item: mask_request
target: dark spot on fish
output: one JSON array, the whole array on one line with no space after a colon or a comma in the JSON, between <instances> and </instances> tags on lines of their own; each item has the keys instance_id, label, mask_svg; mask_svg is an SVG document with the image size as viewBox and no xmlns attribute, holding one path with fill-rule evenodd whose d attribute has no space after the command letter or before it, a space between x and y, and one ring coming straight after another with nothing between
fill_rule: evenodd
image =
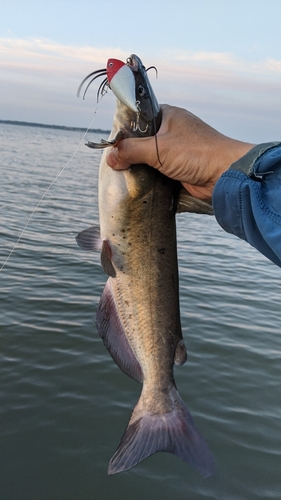
<instances>
[{"instance_id":1,"label":"dark spot on fish","mask_svg":"<svg viewBox=\"0 0 281 500\"><path fill-rule=\"evenodd\" d=\"M143 204L146 204L147 202L148 201L143 201Z\"/></svg>"},{"instance_id":2,"label":"dark spot on fish","mask_svg":"<svg viewBox=\"0 0 281 500\"><path fill-rule=\"evenodd\" d=\"M164 248L158 248L157 252L158 250L158 253L163 254L165 254L166 249Z\"/></svg>"}]
</instances>

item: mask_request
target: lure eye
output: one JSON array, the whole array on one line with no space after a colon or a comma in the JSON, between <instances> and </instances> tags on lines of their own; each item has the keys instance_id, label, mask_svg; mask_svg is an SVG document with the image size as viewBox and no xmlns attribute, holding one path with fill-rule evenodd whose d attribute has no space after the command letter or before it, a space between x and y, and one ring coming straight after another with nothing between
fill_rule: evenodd
<instances>
[{"instance_id":1,"label":"lure eye","mask_svg":"<svg viewBox=\"0 0 281 500\"><path fill-rule=\"evenodd\" d=\"M113 62L111 62L107 65L110 67L113 67Z\"/></svg>"},{"instance_id":2,"label":"lure eye","mask_svg":"<svg viewBox=\"0 0 281 500\"><path fill-rule=\"evenodd\" d=\"M141 97L144 96L145 92L145 90L144 86L140 85L139 84L137 91L138 89L138 93Z\"/></svg>"}]
</instances>

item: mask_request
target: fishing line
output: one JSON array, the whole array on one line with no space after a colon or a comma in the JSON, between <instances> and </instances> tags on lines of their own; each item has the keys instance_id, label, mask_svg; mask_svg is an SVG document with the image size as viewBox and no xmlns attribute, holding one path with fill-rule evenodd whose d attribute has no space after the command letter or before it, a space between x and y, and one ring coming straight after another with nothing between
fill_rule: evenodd
<instances>
[{"instance_id":1,"label":"fishing line","mask_svg":"<svg viewBox=\"0 0 281 500\"><path fill-rule=\"evenodd\" d=\"M158 145L158 141L157 134L159 130L157 130L157 127L156 118L153 113L153 120L154 134L156 150L157 158L161 168L162 166L163 168L163 164L160 159L160 154ZM149 95L149 100L151 105L152 111L153 109L153 105L151 97ZM161 120L162 122L162 110L161 112ZM160 124L159 129L161 125L161 123L160 122Z\"/></svg>"},{"instance_id":2,"label":"fishing line","mask_svg":"<svg viewBox=\"0 0 281 500\"><path fill-rule=\"evenodd\" d=\"M66 163L50 184L45 191L32 212L27 221L18 238L16 242L12 248L3 264L0 268L0 272L3 270L10 258L14 251L17 247L25 232L30 222L41 203L53 185L68 166L71 162L77 153L81 146L86 136L90 129L95 118L96 112L97 114L98 102L97 104L94 113L93 117L88 127L78 145L71 157Z\"/></svg>"},{"instance_id":3,"label":"fishing line","mask_svg":"<svg viewBox=\"0 0 281 500\"><path fill-rule=\"evenodd\" d=\"M159 130L157 130L156 118L153 112L153 120L154 134L156 150L157 158L161 168L162 166L163 168L163 164L160 159L160 154L158 145L158 141L157 134ZM155 69L156 73L156 78L158 78L158 72L156 67L154 66L150 66L146 71L146 72L151 69ZM151 106L152 112L153 110L153 105L152 100L150 95L149 94L149 99ZM161 112L161 121L162 123L162 110ZM161 123L160 122L160 124L159 129L161 125Z\"/></svg>"},{"instance_id":4,"label":"fishing line","mask_svg":"<svg viewBox=\"0 0 281 500\"><path fill-rule=\"evenodd\" d=\"M160 154L158 145L157 132L154 137L155 137L155 142L157 157L159 163L162 168L163 166L163 164L160 159Z\"/></svg>"}]
</instances>

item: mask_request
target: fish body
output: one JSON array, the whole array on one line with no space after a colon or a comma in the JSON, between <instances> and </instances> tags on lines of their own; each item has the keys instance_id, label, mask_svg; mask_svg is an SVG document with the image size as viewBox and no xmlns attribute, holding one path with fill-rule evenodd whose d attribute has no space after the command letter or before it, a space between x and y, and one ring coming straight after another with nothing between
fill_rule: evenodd
<instances>
[{"instance_id":1,"label":"fish body","mask_svg":"<svg viewBox=\"0 0 281 500\"><path fill-rule=\"evenodd\" d=\"M160 451L176 454L205 476L211 476L215 469L213 456L207 444L197 429L187 408L176 389L173 372L174 363L182 365L187 357L182 335L180 319L175 209L180 187L179 183L168 178L157 170L144 165L133 165L128 170L116 171L107 166L105 151L100 164L99 181L99 204L101 247L101 261L104 269L109 276L97 310L96 323L98 331L111 355L123 372L143 384L140 398L133 412L127 428L115 453L110 461L108 473L113 474L130 469L146 457ZM146 136L155 134L161 123L161 112L140 59L132 54L126 64L134 77L136 98L138 114L128 102L124 103L118 99L111 133L107 144L116 143L116 137ZM78 237L78 243L82 246L97 246L88 242L96 239L95 229L83 231Z\"/></svg>"}]
</instances>

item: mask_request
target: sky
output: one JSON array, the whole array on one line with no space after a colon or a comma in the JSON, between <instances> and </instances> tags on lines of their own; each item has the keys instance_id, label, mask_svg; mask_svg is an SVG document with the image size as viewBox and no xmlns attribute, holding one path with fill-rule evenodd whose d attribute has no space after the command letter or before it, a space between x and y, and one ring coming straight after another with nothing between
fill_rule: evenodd
<instances>
[{"instance_id":1,"label":"sky","mask_svg":"<svg viewBox=\"0 0 281 500\"><path fill-rule=\"evenodd\" d=\"M69 126L88 127L92 121L92 128L110 129L114 113L115 99L111 90L102 98L97 106L96 97L99 81L93 83L84 99L77 97L77 89L83 78L91 72L105 67L108 58L112 57L124 60L132 53L138 54L146 67L153 65L158 68L158 79L153 70L149 73L151 82L159 102L183 107L198 115L205 121L225 134L238 139L256 143L281 139L281 0L141 0L137 1L121 0L0 0L1 13L0 28L0 119L33 122Z\"/></svg>"}]
</instances>

